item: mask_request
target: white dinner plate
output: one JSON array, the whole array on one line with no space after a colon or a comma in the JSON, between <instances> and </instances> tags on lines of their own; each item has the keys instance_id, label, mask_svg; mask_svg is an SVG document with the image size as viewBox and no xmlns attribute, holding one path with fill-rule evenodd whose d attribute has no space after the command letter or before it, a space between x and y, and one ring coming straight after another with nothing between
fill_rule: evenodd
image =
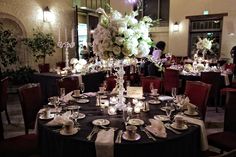
<instances>
[{"instance_id":1,"label":"white dinner plate","mask_svg":"<svg viewBox=\"0 0 236 157\"><path fill-rule=\"evenodd\" d=\"M78 103L88 103L89 101L89 99L79 99L75 101Z\"/></svg>"},{"instance_id":2,"label":"white dinner plate","mask_svg":"<svg viewBox=\"0 0 236 157\"><path fill-rule=\"evenodd\" d=\"M184 114L191 116L194 116L198 115L198 112L194 111L193 113L189 113L187 109L185 112L184 110Z\"/></svg>"},{"instance_id":3,"label":"white dinner plate","mask_svg":"<svg viewBox=\"0 0 236 157\"><path fill-rule=\"evenodd\" d=\"M71 132L66 132L65 129L60 130L60 134L63 135L67 135L65 136L72 135L73 135L77 133L79 129L80 128L73 128Z\"/></svg>"},{"instance_id":4,"label":"white dinner plate","mask_svg":"<svg viewBox=\"0 0 236 157\"><path fill-rule=\"evenodd\" d=\"M154 104L159 104L162 103L158 100L149 100L148 103L151 104L156 105Z\"/></svg>"},{"instance_id":5,"label":"white dinner plate","mask_svg":"<svg viewBox=\"0 0 236 157\"><path fill-rule=\"evenodd\" d=\"M155 114L154 119L156 119L160 120L164 122L165 121L169 121L170 119L165 115L156 115Z\"/></svg>"},{"instance_id":6,"label":"white dinner plate","mask_svg":"<svg viewBox=\"0 0 236 157\"><path fill-rule=\"evenodd\" d=\"M122 136L122 138L128 141L136 141L140 139L142 137L137 133L136 133L134 138L131 138L129 137L127 132L125 131Z\"/></svg>"},{"instance_id":7,"label":"white dinner plate","mask_svg":"<svg viewBox=\"0 0 236 157\"><path fill-rule=\"evenodd\" d=\"M128 124L133 125L137 125L135 126L142 125L144 124L144 121L140 119L134 119L136 118L132 119L129 119Z\"/></svg>"},{"instance_id":8,"label":"white dinner plate","mask_svg":"<svg viewBox=\"0 0 236 157\"><path fill-rule=\"evenodd\" d=\"M109 125L110 123L110 121L106 119L95 119L97 120L93 120L92 123L93 124L97 126Z\"/></svg>"},{"instance_id":9,"label":"white dinner plate","mask_svg":"<svg viewBox=\"0 0 236 157\"><path fill-rule=\"evenodd\" d=\"M69 105L71 106L67 106L66 109L69 110L76 110L80 108L80 106L76 105Z\"/></svg>"},{"instance_id":10,"label":"white dinner plate","mask_svg":"<svg viewBox=\"0 0 236 157\"><path fill-rule=\"evenodd\" d=\"M43 120L47 120L52 119L54 118L54 114L51 114L47 117L46 118L44 114L41 114L39 117L39 119Z\"/></svg>"},{"instance_id":11,"label":"white dinner plate","mask_svg":"<svg viewBox=\"0 0 236 157\"><path fill-rule=\"evenodd\" d=\"M176 123L175 122L170 125L173 129L180 130L187 130L188 128L189 127L185 124L181 127L177 127Z\"/></svg>"}]
</instances>

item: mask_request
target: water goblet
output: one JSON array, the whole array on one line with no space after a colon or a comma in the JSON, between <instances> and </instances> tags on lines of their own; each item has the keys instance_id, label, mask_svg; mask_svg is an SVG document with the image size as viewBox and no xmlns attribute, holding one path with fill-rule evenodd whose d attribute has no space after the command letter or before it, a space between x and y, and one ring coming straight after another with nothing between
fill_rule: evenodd
<instances>
[{"instance_id":1,"label":"water goblet","mask_svg":"<svg viewBox=\"0 0 236 157\"><path fill-rule=\"evenodd\" d=\"M174 107L172 103L168 102L164 105L167 105L165 107L165 111L168 118L170 119L171 117L172 112L174 111Z\"/></svg>"},{"instance_id":2,"label":"water goblet","mask_svg":"<svg viewBox=\"0 0 236 157\"><path fill-rule=\"evenodd\" d=\"M80 88L82 95L84 92L85 88L84 83L80 83Z\"/></svg>"},{"instance_id":3,"label":"water goblet","mask_svg":"<svg viewBox=\"0 0 236 157\"><path fill-rule=\"evenodd\" d=\"M73 122L77 125L79 125L78 120L80 117L80 111L79 113L80 106L78 106L78 108L74 110L72 110L72 113L71 118L75 121Z\"/></svg>"},{"instance_id":4,"label":"water goblet","mask_svg":"<svg viewBox=\"0 0 236 157\"><path fill-rule=\"evenodd\" d=\"M171 94L174 99L176 99L177 91L177 90L174 86L171 90Z\"/></svg>"}]
</instances>

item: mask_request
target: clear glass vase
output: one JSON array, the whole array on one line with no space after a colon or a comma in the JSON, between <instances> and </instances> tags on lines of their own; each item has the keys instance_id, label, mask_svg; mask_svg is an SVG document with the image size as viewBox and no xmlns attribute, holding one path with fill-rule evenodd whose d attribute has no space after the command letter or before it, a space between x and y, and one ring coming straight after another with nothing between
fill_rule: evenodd
<instances>
[{"instance_id":1,"label":"clear glass vase","mask_svg":"<svg viewBox=\"0 0 236 157\"><path fill-rule=\"evenodd\" d=\"M118 89L118 102L115 106L117 110L121 111L126 108L125 100L124 95L125 90L124 85L124 77L125 73L123 65L123 60L119 60L119 62L118 67L114 70L116 70L116 74L115 74L117 78L117 80L116 78Z\"/></svg>"}]
</instances>

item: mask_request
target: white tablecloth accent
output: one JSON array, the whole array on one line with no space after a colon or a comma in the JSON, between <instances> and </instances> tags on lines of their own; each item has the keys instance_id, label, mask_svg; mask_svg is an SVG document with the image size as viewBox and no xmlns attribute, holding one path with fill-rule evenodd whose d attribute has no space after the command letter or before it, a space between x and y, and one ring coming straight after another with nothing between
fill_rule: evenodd
<instances>
[{"instance_id":1,"label":"white tablecloth accent","mask_svg":"<svg viewBox=\"0 0 236 157\"><path fill-rule=\"evenodd\" d=\"M95 143L96 153L96 157L113 157L114 155L114 130L112 129L107 130L109 131L103 130L99 131L97 135L97 137Z\"/></svg>"},{"instance_id":2,"label":"white tablecloth accent","mask_svg":"<svg viewBox=\"0 0 236 157\"><path fill-rule=\"evenodd\" d=\"M201 130L201 147L202 151L204 151L208 150L208 143L206 130L204 122L201 120L185 116L180 115L176 115L176 117L183 117L184 121L185 120L189 123L195 124L200 126Z\"/></svg>"}]
</instances>

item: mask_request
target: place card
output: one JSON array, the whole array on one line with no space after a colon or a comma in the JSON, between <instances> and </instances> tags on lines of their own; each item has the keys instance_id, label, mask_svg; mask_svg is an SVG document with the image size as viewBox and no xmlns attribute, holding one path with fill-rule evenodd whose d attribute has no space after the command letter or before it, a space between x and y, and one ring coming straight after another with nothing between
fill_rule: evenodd
<instances>
[{"instance_id":1,"label":"place card","mask_svg":"<svg viewBox=\"0 0 236 157\"><path fill-rule=\"evenodd\" d=\"M135 98L139 99L137 98L142 98L143 96L143 88L141 87L127 87L127 97Z\"/></svg>"}]
</instances>

